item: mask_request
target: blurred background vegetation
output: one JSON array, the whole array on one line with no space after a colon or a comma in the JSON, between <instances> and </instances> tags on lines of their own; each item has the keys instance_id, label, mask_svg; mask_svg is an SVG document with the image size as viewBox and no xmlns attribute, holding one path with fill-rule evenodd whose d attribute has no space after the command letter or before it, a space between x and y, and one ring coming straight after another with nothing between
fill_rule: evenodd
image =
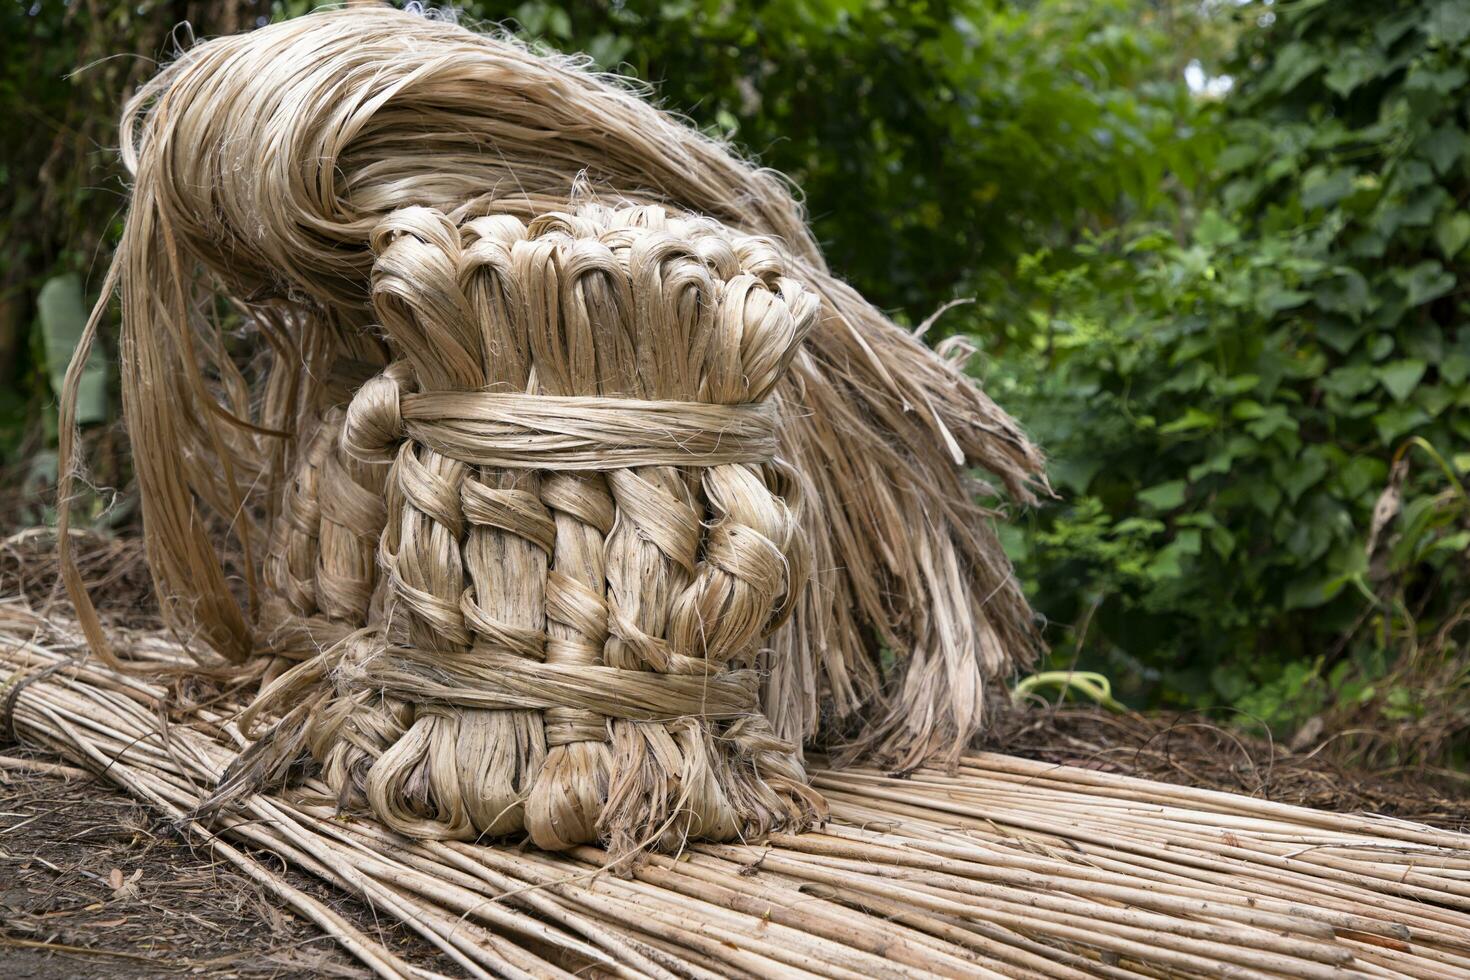
<instances>
[{"instance_id":1,"label":"blurred background vegetation","mask_svg":"<svg viewBox=\"0 0 1470 980\"><path fill-rule=\"evenodd\" d=\"M1053 668L1101 671L1128 705L1202 711L1376 765L1463 768L1470 721L1470 501L1465 484L1470 465L1470 5L1460 0L902 0L535 0L462 4L463 21L506 30L648 82L660 102L796 180L834 267L903 322L916 323L954 299L931 336L974 335L979 377L1048 449L1057 499L1016 518L1005 539L1046 626ZM13 129L0 154L0 439L15 524L46 520L55 441L54 390L119 226L126 187L116 163L114 121L123 96L181 44L307 11L311 2L6 1L0 11L0 111ZM131 521L125 451L103 356L84 396L99 484L120 489L94 517L114 525Z\"/></svg>"}]
</instances>

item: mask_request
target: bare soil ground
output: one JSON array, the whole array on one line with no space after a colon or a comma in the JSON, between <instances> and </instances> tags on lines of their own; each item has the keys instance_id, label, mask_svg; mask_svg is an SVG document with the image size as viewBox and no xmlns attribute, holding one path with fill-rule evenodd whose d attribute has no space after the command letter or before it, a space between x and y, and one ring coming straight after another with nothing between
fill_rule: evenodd
<instances>
[{"instance_id":1,"label":"bare soil ground","mask_svg":"<svg viewBox=\"0 0 1470 980\"><path fill-rule=\"evenodd\" d=\"M83 773L61 775L28 771L0 758L0 975L10 980L56 980L74 977L135 978L195 975L226 978L365 977L369 975L310 923L274 905L253 881L212 857L208 849L183 839L148 810L105 783ZM437 953L388 919L380 921L361 903L344 899L293 873L293 882L326 899L364 929L422 965L435 966ZM27 754L11 746L0 750L10 761Z\"/></svg>"},{"instance_id":2,"label":"bare soil ground","mask_svg":"<svg viewBox=\"0 0 1470 980\"><path fill-rule=\"evenodd\" d=\"M1402 818L1452 830L1470 831L1470 774L1413 767L1391 770L1369 770L1337 760L1330 737L1295 747L1241 733L1198 713L1117 714L1099 709L1068 705L1015 713L1003 721L988 747L994 750L1046 761L1106 770L1165 782L1224 791L1296 805L1341 812L1366 812Z\"/></svg>"}]
</instances>

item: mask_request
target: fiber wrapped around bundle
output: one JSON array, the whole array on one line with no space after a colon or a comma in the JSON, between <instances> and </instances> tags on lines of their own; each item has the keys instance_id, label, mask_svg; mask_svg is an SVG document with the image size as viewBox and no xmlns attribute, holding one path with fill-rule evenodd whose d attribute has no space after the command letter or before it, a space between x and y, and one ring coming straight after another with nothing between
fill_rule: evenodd
<instances>
[{"instance_id":1,"label":"fiber wrapped around bundle","mask_svg":"<svg viewBox=\"0 0 1470 980\"><path fill-rule=\"evenodd\" d=\"M677 848L689 837L728 840L807 826L823 805L806 783L796 745L778 739L759 709L759 645L791 612L807 584L806 546L798 524L800 481L777 456L778 405L769 398L817 318L816 294L782 274L783 260L769 240L730 234L707 220L669 220L661 208L593 208L523 222L500 214L454 223L437 211L416 206L392 213L373 233L372 297L393 363L358 389L343 416L324 418L298 467L269 560L282 604L305 613L313 586L290 570L297 539L311 540L309 514L317 514L315 589L328 616L365 626L277 679L252 714L286 700L301 707L271 738L305 737L340 799L365 798L385 823L413 836L459 838L520 833L551 850L603 839L618 853ZM335 499L370 485L337 462L343 452L358 463L385 469L386 507L354 510L344 531L353 542L381 538L382 593L377 604L359 587L341 608L327 545ZM348 561L347 582L356 587L361 564Z\"/></svg>"},{"instance_id":2,"label":"fiber wrapped around bundle","mask_svg":"<svg viewBox=\"0 0 1470 980\"><path fill-rule=\"evenodd\" d=\"M124 112L122 147L136 182L112 276L122 291L122 388L156 589L168 620L205 657L271 655L277 705L294 708L301 737L339 787L360 786L401 823L434 832L526 826L548 843L582 838L612 812L629 832L729 834L728 803L746 826L800 823L810 813L790 746L813 741L898 768L956 756L985 722L987 704L1034 651L1032 618L978 495L982 472L1022 503L1040 483L1040 454L963 372L961 346L937 355L829 273L788 187L610 79L568 61L417 14L355 5L195 45L140 91ZM579 667L758 684L759 707L683 723L602 712L611 741L592 739L593 721L543 697L515 707L492 699L472 707L425 690L473 687L487 643L529 679L575 649ZM668 375L645 360L653 335L690 329L672 294L716 297L717 323L730 286L808 330L738 370L678 345L705 341L678 333L666 351L686 366ZM657 293L654 316L621 341L600 332L560 350L532 327L576 324L566 297L597 330L634 329L620 303ZM439 766L477 741L516 760L509 789L462 767L458 802ZM574 768L588 776L578 825L533 816L551 803L538 773ZM681 402L675 416L649 408L614 424L600 407L567 432L569 398ZM588 283L628 279L580 294L545 270L494 266L505 254L554 255ZM679 770L678 819L628 794ZM677 290L670 267L633 261L657 230L681 242ZM591 593L608 601L606 636L579 618ZM74 573L70 581L94 649L107 649ZM489 323L530 331L524 340L464 337ZM310 713L281 691L334 691ZM763 569L758 576L732 572L719 555L741 553ZM518 288L525 311L499 321L489 314ZM603 756L644 760L634 784ZM712 739L739 742L727 761L700 747ZM750 550L740 528L754 528L776 551ZM462 441L494 430L493 447L468 453ZM386 760L397 781L366 780ZM634 427L653 441L617 444ZM523 567L511 584L490 569Z\"/></svg>"}]
</instances>

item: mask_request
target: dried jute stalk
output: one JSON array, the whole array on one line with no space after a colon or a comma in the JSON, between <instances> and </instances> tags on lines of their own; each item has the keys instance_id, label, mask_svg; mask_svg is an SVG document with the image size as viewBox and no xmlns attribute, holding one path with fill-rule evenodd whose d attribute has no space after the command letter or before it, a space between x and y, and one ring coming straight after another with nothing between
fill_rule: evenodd
<instances>
[{"instance_id":1,"label":"dried jute stalk","mask_svg":"<svg viewBox=\"0 0 1470 980\"><path fill-rule=\"evenodd\" d=\"M290 747L299 728L340 797L365 799L384 822L415 837L460 839L522 832L548 850L605 839L615 854L680 847L690 837L723 841L809 825L824 805L806 783L797 747L776 737L759 704L761 641L788 617L806 587L808 563L799 521L800 482L777 455L780 412L772 393L819 315L817 295L787 275L774 243L648 206L611 210L593 206L532 221L490 215L457 225L439 211L413 207L393 213L374 231L373 301L395 364L357 390L339 427L328 417L304 453L267 564L271 586L296 613L366 625L289 672L266 691L254 712L306 696L309 706L269 737ZM342 452L360 468L388 460L386 509L371 511L361 472L339 461ZM379 530L384 584L374 610L373 587L353 548ZM333 531L346 547L329 557L329 514L359 522ZM318 510L318 555L313 566L306 543Z\"/></svg>"}]
</instances>

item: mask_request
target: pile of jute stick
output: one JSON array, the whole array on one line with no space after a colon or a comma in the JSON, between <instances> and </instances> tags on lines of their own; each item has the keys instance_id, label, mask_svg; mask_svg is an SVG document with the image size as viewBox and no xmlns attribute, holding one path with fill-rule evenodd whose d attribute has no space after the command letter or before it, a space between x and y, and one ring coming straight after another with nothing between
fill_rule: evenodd
<instances>
[{"instance_id":1,"label":"pile of jute stick","mask_svg":"<svg viewBox=\"0 0 1470 980\"><path fill-rule=\"evenodd\" d=\"M678 855L647 854L622 875L605 871L610 853L590 844L555 853L488 843L414 839L369 818L343 818L326 783L311 779L290 797L251 792L202 822L196 812L245 744L230 700L188 708L180 690L202 696L191 660L165 632L111 632L125 674L90 659L76 624L37 617L20 602L0 603L0 699L10 705L15 734L23 743L59 753L137 796L265 886L283 904L319 925L381 977L432 977L278 874L281 861L369 904L379 916L398 919L443 951L447 966L470 976L771 977L1465 977L1470 969L1470 836L1384 818L1328 813L1242 796L985 753L966 753L954 771L921 769L904 778L863 767L833 769L815 759L810 776L832 810L825 826L802 834L776 833L757 843L691 843Z\"/></svg>"}]
</instances>

